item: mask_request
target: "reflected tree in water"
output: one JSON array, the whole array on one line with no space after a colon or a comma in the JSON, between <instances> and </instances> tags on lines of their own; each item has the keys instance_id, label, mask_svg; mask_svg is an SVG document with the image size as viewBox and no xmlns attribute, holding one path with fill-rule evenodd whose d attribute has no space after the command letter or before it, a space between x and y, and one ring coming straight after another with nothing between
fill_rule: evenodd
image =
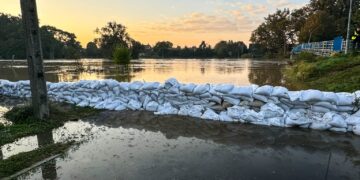
<instances>
[{"instance_id":1,"label":"reflected tree in water","mask_svg":"<svg viewBox=\"0 0 360 180\"><path fill-rule=\"evenodd\" d=\"M53 161L50 161L41 166L42 171L42 175L43 179L56 179L57 177L56 164L56 160L51 160ZM43 147L49 145L54 144L53 136L52 131L47 132L42 134L38 134L37 136L38 144L39 147Z\"/></svg>"},{"instance_id":2,"label":"reflected tree in water","mask_svg":"<svg viewBox=\"0 0 360 180\"><path fill-rule=\"evenodd\" d=\"M249 81L253 84L262 85L266 85L279 86L284 84L284 79L283 74L281 70L282 69L282 65L273 64L259 65L262 67L260 67L253 62L251 62L249 67L250 71L249 76L248 74Z\"/></svg>"}]
</instances>

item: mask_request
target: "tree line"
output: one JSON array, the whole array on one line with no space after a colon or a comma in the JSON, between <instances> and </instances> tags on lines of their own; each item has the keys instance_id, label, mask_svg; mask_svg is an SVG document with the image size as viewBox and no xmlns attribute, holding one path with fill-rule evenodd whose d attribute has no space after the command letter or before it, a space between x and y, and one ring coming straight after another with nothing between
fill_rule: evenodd
<instances>
[{"instance_id":1,"label":"tree line","mask_svg":"<svg viewBox=\"0 0 360 180\"><path fill-rule=\"evenodd\" d=\"M125 26L115 22L108 22L104 27L98 28L94 31L99 37L88 43L85 48L82 47L75 34L57 28L52 26L44 26L40 27L42 46L44 59L67 59L90 58L113 58L114 50L118 47L129 49L132 59L138 59L139 57L152 58L235 58L239 58L248 52L247 46L241 41L220 41L213 47L203 40L198 46L186 47L174 46L173 42L165 41L157 42L154 46L146 45L130 37ZM6 14L0 13L0 59L25 59L26 55L25 39L21 17L13 16Z\"/></svg>"},{"instance_id":2,"label":"tree line","mask_svg":"<svg viewBox=\"0 0 360 180\"><path fill-rule=\"evenodd\" d=\"M291 49L295 44L309 42L313 42L331 40L338 36L346 37L347 26L350 1L348 0L311 0L308 4L301 8L290 11L289 9L278 10L274 13L267 16L264 21L257 29L253 31L250 40L252 44L249 47L252 54L271 56L271 57L278 56L288 56ZM354 29L360 25L360 0L353 0L353 6L351 26L351 33L353 33Z\"/></svg>"}]
</instances>

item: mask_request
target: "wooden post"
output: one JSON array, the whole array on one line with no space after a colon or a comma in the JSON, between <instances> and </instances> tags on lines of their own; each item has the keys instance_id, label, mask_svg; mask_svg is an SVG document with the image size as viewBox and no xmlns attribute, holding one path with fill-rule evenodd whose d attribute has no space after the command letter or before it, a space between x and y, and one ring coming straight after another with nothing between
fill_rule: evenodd
<instances>
[{"instance_id":1,"label":"wooden post","mask_svg":"<svg viewBox=\"0 0 360 180\"><path fill-rule=\"evenodd\" d=\"M36 0L20 0L21 5L22 17L25 32L28 67L30 82L32 97L32 104L34 111L34 115L38 118L42 120L49 116L49 111L47 95L47 90L45 78L44 74L43 61L43 57L40 37L39 28L39 24L36 5Z\"/></svg>"}]
</instances>

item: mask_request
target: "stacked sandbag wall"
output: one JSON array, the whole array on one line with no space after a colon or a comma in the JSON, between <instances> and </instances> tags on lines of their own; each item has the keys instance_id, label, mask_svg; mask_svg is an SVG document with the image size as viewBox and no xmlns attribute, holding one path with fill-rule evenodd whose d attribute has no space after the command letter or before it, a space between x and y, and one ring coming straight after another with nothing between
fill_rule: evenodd
<instances>
[{"instance_id":1,"label":"stacked sandbag wall","mask_svg":"<svg viewBox=\"0 0 360 180\"><path fill-rule=\"evenodd\" d=\"M283 87L261 86L253 85L240 87L229 84L220 84L216 85L206 84L199 85L193 84L180 84L176 79L172 78L162 84L158 83L138 82L126 83L128 82L118 82L114 80L105 80L70 82L47 83L49 98L54 101L71 103L84 107L88 106L99 109L116 110L120 111L125 109L138 110L145 110L154 112L159 115L175 115L188 116L219 121L250 123L260 125L286 127L294 127L309 128L319 130L329 130L339 132L352 132L360 136L360 114L359 107L360 91L353 93L343 93L323 92L315 90L295 91L289 91ZM10 82L6 80L0 80L0 94L11 96L24 97L31 97L29 81Z\"/></svg>"}]
</instances>

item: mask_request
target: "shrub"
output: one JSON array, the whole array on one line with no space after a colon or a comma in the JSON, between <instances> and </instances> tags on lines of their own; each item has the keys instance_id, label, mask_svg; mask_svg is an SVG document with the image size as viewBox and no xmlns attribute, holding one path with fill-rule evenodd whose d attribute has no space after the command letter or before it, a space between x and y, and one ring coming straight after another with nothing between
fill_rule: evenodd
<instances>
[{"instance_id":1,"label":"shrub","mask_svg":"<svg viewBox=\"0 0 360 180\"><path fill-rule=\"evenodd\" d=\"M125 47L119 46L120 47L116 47L113 53L113 59L116 64L118 64L125 65L130 63L131 58L131 54L129 49Z\"/></svg>"},{"instance_id":2,"label":"shrub","mask_svg":"<svg viewBox=\"0 0 360 180\"><path fill-rule=\"evenodd\" d=\"M312 61L316 60L317 56L312 53L306 52L301 52L296 58L296 60Z\"/></svg>"}]
</instances>

